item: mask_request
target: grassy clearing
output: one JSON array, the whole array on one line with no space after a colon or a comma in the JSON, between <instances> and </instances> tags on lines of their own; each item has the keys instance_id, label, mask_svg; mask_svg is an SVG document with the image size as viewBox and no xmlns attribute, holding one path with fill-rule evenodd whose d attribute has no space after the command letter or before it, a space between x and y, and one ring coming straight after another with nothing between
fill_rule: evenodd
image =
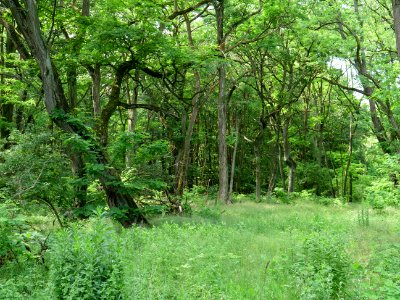
<instances>
[{"instance_id":1,"label":"grassy clearing","mask_svg":"<svg viewBox=\"0 0 400 300\"><path fill-rule=\"evenodd\" d=\"M87 257L81 263L90 264L94 275L97 267L104 271L105 266L100 266L91 257L101 257L99 247L88 247L87 240L92 230L91 242L108 235L117 244L116 255L105 254L103 261L110 257L110 265L117 259L122 269L117 296L126 299L341 299L400 299L400 211L393 209L378 212L370 210L368 216L368 224L360 219L361 206L327 207L305 202L288 205L255 203L250 201L228 206L198 207L192 217L161 217L152 221L156 226L150 229L137 228L122 230L104 221L94 220L73 228L67 234L53 240L53 248L46 266L39 269L31 265L17 274L14 269L8 265L0 275L1 282L8 280L8 286L15 290L14 297L20 296L25 299L55 299L54 289L55 279L47 276L45 267L49 267L51 276L56 277L64 269L77 269L71 261L70 265L57 262L61 250L73 246L65 244L67 235L75 246L75 254ZM86 281L75 287L87 290L92 283ZM101 246L107 247L107 239L102 238ZM37 288L27 285L33 281L37 281ZM0 299L6 289L0 287ZM27 286L20 286L25 280Z\"/></svg>"},{"instance_id":2,"label":"grassy clearing","mask_svg":"<svg viewBox=\"0 0 400 300\"><path fill-rule=\"evenodd\" d=\"M275 205L246 202L228 207L221 207L208 211L208 215L201 211L202 218L196 217L190 220L193 224L175 228L176 218L165 218L157 221L160 226L150 231L152 243L143 243L143 251L139 251L137 256L132 258L137 266L144 261L137 273L160 264L146 259L148 252L156 252L159 260L168 260L168 267L163 270L172 276L161 276L162 281L157 284L158 297L164 300L163 291L173 286L177 299L210 299L210 294L201 294L201 286L213 295L212 299L302 299L301 290L305 287L300 283L294 282L293 267L297 260L305 240L316 231L322 236L332 236L339 239L345 243L345 250L350 259L349 268L349 281L345 293L348 298L358 298L362 289L367 295L367 284L375 273L369 269L371 257L399 242L400 232L399 211L391 209L380 213L369 211L369 226L364 226L359 223L360 206L328 207L307 203L299 203L292 205ZM153 273L143 285L153 286L152 278L161 278ZM142 299L151 299L154 295L145 295ZM306 300L313 295L303 295Z\"/></svg>"}]
</instances>

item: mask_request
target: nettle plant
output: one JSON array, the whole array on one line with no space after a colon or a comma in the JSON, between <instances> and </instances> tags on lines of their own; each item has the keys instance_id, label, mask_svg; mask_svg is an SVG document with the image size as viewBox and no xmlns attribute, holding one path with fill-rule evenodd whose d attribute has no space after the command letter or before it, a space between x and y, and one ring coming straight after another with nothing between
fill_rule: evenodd
<instances>
[{"instance_id":1,"label":"nettle plant","mask_svg":"<svg viewBox=\"0 0 400 300\"><path fill-rule=\"evenodd\" d=\"M345 294L345 289L349 280L350 270L350 260L345 249L345 244L343 240L340 236L330 234L321 230L320 232L314 232L307 237L304 241L302 247L297 255L293 269L295 276L296 285L300 292L300 299L341 299Z\"/></svg>"},{"instance_id":2,"label":"nettle plant","mask_svg":"<svg viewBox=\"0 0 400 300\"><path fill-rule=\"evenodd\" d=\"M20 258L26 251L24 244L23 236L20 232L26 227L25 219L18 214L17 208L11 206L1 202L0 207L0 266L6 263L6 262L16 260L18 263Z\"/></svg>"},{"instance_id":3,"label":"nettle plant","mask_svg":"<svg viewBox=\"0 0 400 300\"><path fill-rule=\"evenodd\" d=\"M0 267L5 264L13 262L18 264L22 264L28 260L35 260L43 264L44 260L43 255L46 249L46 237L41 233L37 231L29 224L27 216L23 214L15 202L9 201L0 202Z\"/></svg>"},{"instance_id":4,"label":"nettle plant","mask_svg":"<svg viewBox=\"0 0 400 300\"><path fill-rule=\"evenodd\" d=\"M77 224L67 229L62 230L58 232L50 245L50 250L49 254L50 258L50 284L55 298L60 299L121 299L123 286L123 274L120 253L120 241L111 220L101 219L97 218L87 223L84 227Z\"/></svg>"}]
</instances>

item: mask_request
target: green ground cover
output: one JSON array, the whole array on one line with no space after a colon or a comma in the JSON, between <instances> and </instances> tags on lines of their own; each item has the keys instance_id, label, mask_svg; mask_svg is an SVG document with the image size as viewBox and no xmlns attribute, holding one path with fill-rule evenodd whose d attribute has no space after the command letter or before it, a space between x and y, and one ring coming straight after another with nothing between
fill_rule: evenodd
<instances>
[{"instance_id":1,"label":"green ground cover","mask_svg":"<svg viewBox=\"0 0 400 300\"><path fill-rule=\"evenodd\" d=\"M192 216L163 216L152 220L155 227L123 229L110 220L97 218L73 224L67 229L53 231L49 238L49 249L44 256L44 264L31 257L21 257L19 261L8 262L0 268L0 299L333 299L400 299L400 210L391 208L377 211L358 205L325 206L305 201L288 204L273 204L245 201L229 206L215 206L195 205Z\"/></svg>"}]
</instances>

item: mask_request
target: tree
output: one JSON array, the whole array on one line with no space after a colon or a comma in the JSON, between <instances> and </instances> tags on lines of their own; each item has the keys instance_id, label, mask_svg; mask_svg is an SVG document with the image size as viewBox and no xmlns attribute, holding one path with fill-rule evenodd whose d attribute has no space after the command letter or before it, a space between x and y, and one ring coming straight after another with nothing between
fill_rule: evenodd
<instances>
[{"instance_id":1,"label":"tree","mask_svg":"<svg viewBox=\"0 0 400 300\"><path fill-rule=\"evenodd\" d=\"M113 110L118 104L113 98L103 112L102 122L98 131L100 139L100 143L94 139L84 126L70 119L68 115L70 108L58 72L58 70L53 61L40 29L40 25L36 3L31 0L25 0L21 3L18 1L2 1L3 5L10 9L11 13L21 32L32 54L40 67L44 93L44 101L47 112L54 122L64 131L70 134L75 134L79 136L90 143L91 150L95 153L97 163L105 167L97 175L104 189L107 196L107 201L110 208L116 207L127 210L124 218L120 219L124 225L128 226L135 222L142 222L147 223L147 220L139 210L136 203L123 187L120 177L114 169L109 167L107 156L101 146L105 144L107 140L107 132L105 124ZM129 64L121 64L117 70L113 94L116 99L119 93L119 89L122 79L131 65ZM130 62L132 66L135 62Z\"/></svg>"}]
</instances>

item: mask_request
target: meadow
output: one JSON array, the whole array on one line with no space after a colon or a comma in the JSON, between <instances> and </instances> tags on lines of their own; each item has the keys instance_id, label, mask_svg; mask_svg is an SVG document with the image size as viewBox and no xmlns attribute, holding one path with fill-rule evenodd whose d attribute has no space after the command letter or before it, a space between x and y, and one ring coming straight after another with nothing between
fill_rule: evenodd
<instances>
[{"instance_id":1,"label":"meadow","mask_svg":"<svg viewBox=\"0 0 400 300\"><path fill-rule=\"evenodd\" d=\"M34 257L22 256L19 261L13 260L3 265L0 270L0 299L268 299L400 299L400 210L392 208L374 210L360 204L342 204L338 202L327 205L301 199L288 204L266 201L259 203L243 198L240 202L227 206L210 205L201 200L194 204L192 214L180 216L163 215L152 218L152 228L135 227L126 229L99 214L91 219L72 223L64 229L52 229L48 238L48 248L43 255L43 262ZM47 218L38 219L38 223L44 224Z\"/></svg>"}]
</instances>

